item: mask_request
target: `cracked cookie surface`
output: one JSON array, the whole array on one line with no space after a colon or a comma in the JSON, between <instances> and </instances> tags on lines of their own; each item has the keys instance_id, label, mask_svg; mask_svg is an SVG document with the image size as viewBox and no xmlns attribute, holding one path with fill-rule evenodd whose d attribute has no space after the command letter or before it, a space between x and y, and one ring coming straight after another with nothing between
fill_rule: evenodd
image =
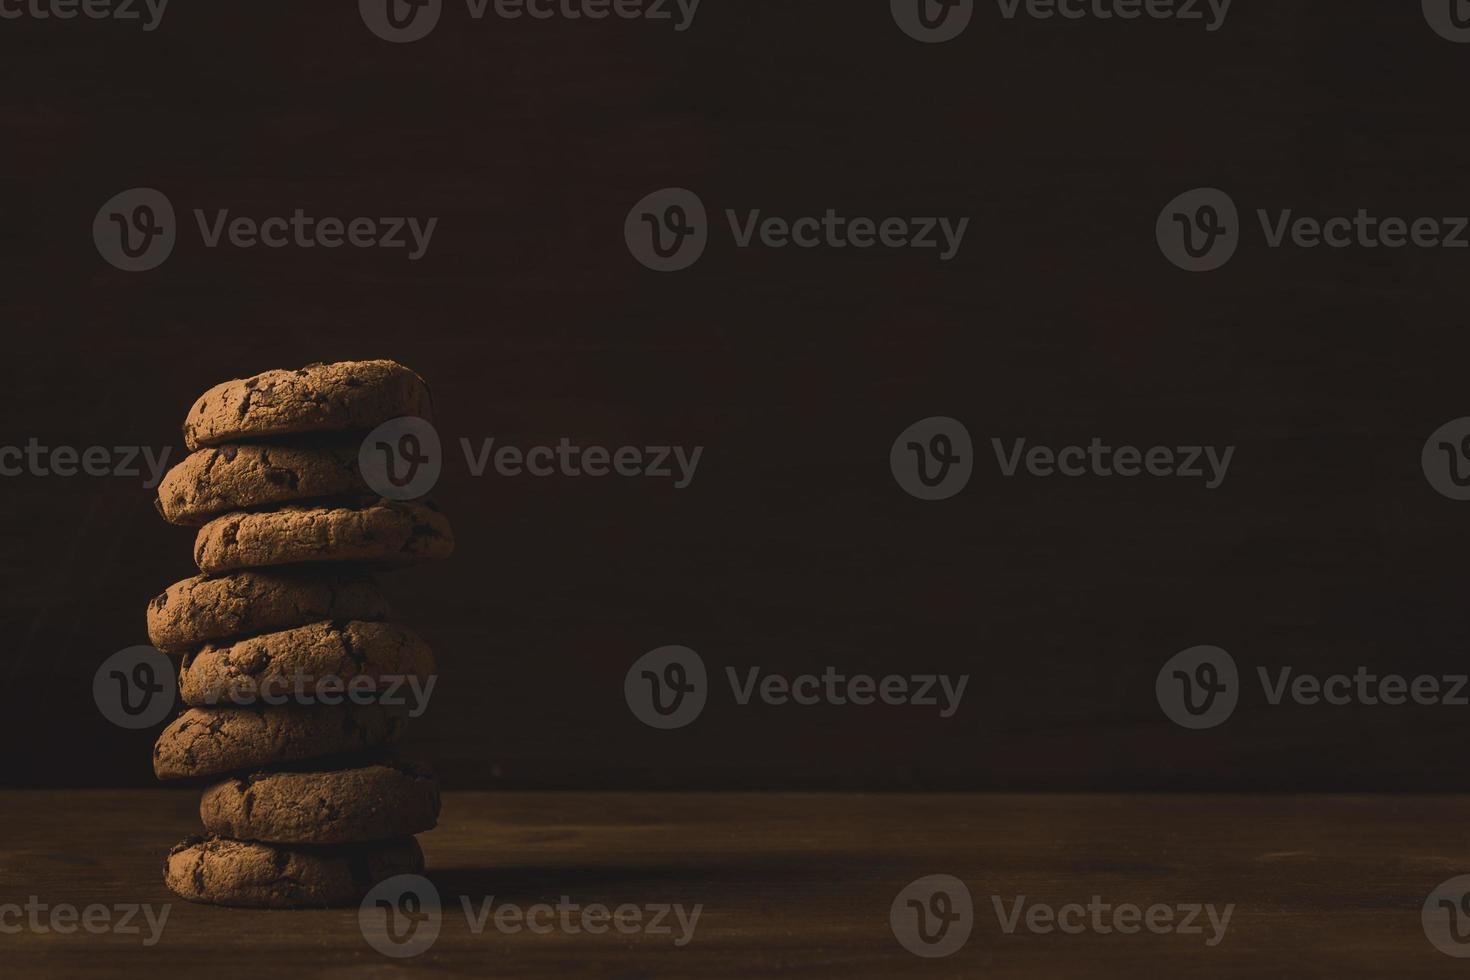
<instances>
[{"instance_id":1,"label":"cracked cookie surface","mask_svg":"<svg viewBox=\"0 0 1470 980\"><path fill-rule=\"evenodd\" d=\"M246 444L228 444L196 451L168 471L158 487L157 508L168 522L188 526L201 526L218 514L316 498L373 495L358 467L358 444L338 441L323 446Z\"/></svg>"},{"instance_id":2,"label":"cracked cookie surface","mask_svg":"<svg viewBox=\"0 0 1470 980\"><path fill-rule=\"evenodd\" d=\"M396 705L341 703L332 705L232 706L188 709L163 730L153 749L154 774L161 779L176 779L253 769L292 761L345 754L396 743L405 727L407 711Z\"/></svg>"},{"instance_id":3,"label":"cracked cookie surface","mask_svg":"<svg viewBox=\"0 0 1470 980\"><path fill-rule=\"evenodd\" d=\"M432 405L427 385L415 372L389 359L314 364L298 370L274 370L216 385L199 398L189 410L183 428L184 440L190 451L227 442L318 432L366 431L392 418L411 415L432 421Z\"/></svg>"},{"instance_id":4,"label":"cracked cookie surface","mask_svg":"<svg viewBox=\"0 0 1470 980\"><path fill-rule=\"evenodd\" d=\"M324 907L357 903L379 882L398 874L418 874L424 867L422 851L414 838L344 846L285 846L217 838L191 837L174 846L164 862L164 883L178 896L190 901L229 906L259 908Z\"/></svg>"},{"instance_id":5,"label":"cracked cookie surface","mask_svg":"<svg viewBox=\"0 0 1470 980\"><path fill-rule=\"evenodd\" d=\"M389 566L448 557L454 544L450 523L433 505L426 502L401 502L382 499L361 507L288 506L272 512L227 514L210 521L196 534L195 561L202 572L212 575L243 568L319 562L362 561Z\"/></svg>"},{"instance_id":6,"label":"cracked cookie surface","mask_svg":"<svg viewBox=\"0 0 1470 980\"><path fill-rule=\"evenodd\" d=\"M292 628L323 620L381 620L389 617L388 603L374 579L357 573L338 574L318 569L245 571L217 578L198 576L179 581L148 603L147 628L152 645L173 655L184 653L206 642Z\"/></svg>"},{"instance_id":7,"label":"cracked cookie surface","mask_svg":"<svg viewBox=\"0 0 1470 980\"><path fill-rule=\"evenodd\" d=\"M334 771L261 772L226 780L207 788L200 801L201 820L208 833L235 838L288 843L339 844L403 837L434 828L440 809L439 783L430 770L411 763L388 762Z\"/></svg>"},{"instance_id":8,"label":"cracked cookie surface","mask_svg":"<svg viewBox=\"0 0 1470 980\"><path fill-rule=\"evenodd\" d=\"M351 621L343 623L328 621L252 637L229 644L207 644L183 658L179 670L179 689L185 705L250 704L264 695L284 694L303 684L308 691L328 680L367 694L391 688L396 697L409 698L414 692L405 682L409 676L424 681L434 672L434 661L429 646L409 628L389 623Z\"/></svg>"}]
</instances>

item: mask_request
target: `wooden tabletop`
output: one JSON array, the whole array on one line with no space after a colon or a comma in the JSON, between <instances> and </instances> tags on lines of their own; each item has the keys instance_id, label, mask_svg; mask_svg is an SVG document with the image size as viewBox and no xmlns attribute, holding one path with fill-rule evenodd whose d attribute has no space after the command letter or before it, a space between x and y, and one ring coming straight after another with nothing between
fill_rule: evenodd
<instances>
[{"instance_id":1,"label":"wooden tabletop","mask_svg":"<svg viewBox=\"0 0 1470 980\"><path fill-rule=\"evenodd\" d=\"M365 940L356 909L286 912L221 909L176 901L160 882L161 859L171 842L196 831L195 793L162 791L4 792L0 863L0 946L9 976L389 976L415 970L438 976L746 977L1449 976L1468 967L1430 944L1420 912L1436 885L1470 870L1470 798L1443 796L1209 796L449 793L440 827L421 838L442 909L437 940L415 956L392 959ZM960 916L957 888L944 907L906 887L931 874L962 881L973 905L969 939L945 958L920 957L900 944L890 913L913 917L916 906ZM41 931L5 902L46 907L33 915L46 929L53 908L148 905L156 918L172 902L160 932L138 911L133 934ZM645 926L663 905L668 932L644 932L627 912L623 932L585 910L635 905ZM507 914L501 930L492 916L508 905L534 918L539 934ZM489 899L492 917L477 935L464 909L482 910ZM1055 913L1074 931L1029 931L1027 919L1044 929ZM1157 932L1138 926L1153 905ZM1192 931L1174 931L1197 905ZM1134 934L1103 930L1135 924Z\"/></svg>"}]
</instances>

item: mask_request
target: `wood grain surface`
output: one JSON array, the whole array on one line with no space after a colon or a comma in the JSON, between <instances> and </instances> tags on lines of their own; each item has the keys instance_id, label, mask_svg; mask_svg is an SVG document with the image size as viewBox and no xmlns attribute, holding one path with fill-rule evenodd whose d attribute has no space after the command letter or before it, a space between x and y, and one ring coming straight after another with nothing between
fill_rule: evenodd
<instances>
[{"instance_id":1,"label":"wood grain surface","mask_svg":"<svg viewBox=\"0 0 1470 980\"><path fill-rule=\"evenodd\" d=\"M1462 975L1460 962L1433 949L1421 926L1420 907L1436 884L1470 869L1470 800L1439 796L626 794L449 793L440 828L420 838L445 911L437 941L409 959L388 959L366 945L354 909L289 912L220 909L174 901L161 883L160 864L169 842L196 830L195 794L159 791L5 792L0 847L0 902L172 904L158 943L145 948L141 936L19 933L3 936L4 973L14 977L289 976L723 977L804 976L853 977L1405 977ZM1007 910L1022 895L1031 904L1108 903L1235 906L1220 942L1206 946L1211 934L1039 934L1002 931L993 907L998 896ZM673 935L472 931L459 899L478 909L491 895L495 904L577 903L703 906L688 943L676 947ZM890 927L889 906L908 882L935 873L963 880L975 903L974 929L967 943L947 958L921 959L901 948Z\"/></svg>"}]
</instances>

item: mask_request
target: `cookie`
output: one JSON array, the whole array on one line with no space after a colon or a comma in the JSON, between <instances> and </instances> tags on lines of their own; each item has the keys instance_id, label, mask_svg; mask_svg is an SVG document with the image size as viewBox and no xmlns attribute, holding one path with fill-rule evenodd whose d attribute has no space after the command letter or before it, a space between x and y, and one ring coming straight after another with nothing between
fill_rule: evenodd
<instances>
[{"instance_id":1,"label":"cookie","mask_svg":"<svg viewBox=\"0 0 1470 980\"><path fill-rule=\"evenodd\" d=\"M200 817L207 832L227 837L286 843L339 844L403 837L434 828L440 809L439 782L429 770L409 763L393 762L333 771L260 772L227 780L206 789L200 803Z\"/></svg>"},{"instance_id":2,"label":"cookie","mask_svg":"<svg viewBox=\"0 0 1470 980\"><path fill-rule=\"evenodd\" d=\"M448 520L432 504L400 502L382 499L360 507L288 506L275 511L254 513L236 512L217 517L201 528L195 539L195 561L202 572L212 575L243 568L301 563L359 561L390 565L448 557L454 544Z\"/></svg>"},{"instance_id":3,"label":"cookie","mask_svg":"<svg viewBox=\"0 0 1470 980\"><path fill-rule=\"evenodd\" d=\"M315 432L366 431L400 415L432 419L431 401L427 385L416 373L390 359L315 364L299 370L274 370L216 385L199 398L190 409L183 427L184 441L190 450L230 442Z\"/></svg>"},{"instance_id":4,"label":"cookie","mask_svg":"<svg viewBox=\"0 0 1470 980\"><path fill-rule=\"evenodd\" d=\"M425 680L434 672L434 661L428 645L412 631L399 625L353 621L344 623L322 622L223 644L209 643L183 658L179 671L179 687L183 702L188 705L249 704L261 697L288 693L298 688L313 691L330 680L337 689L368 692L384 689L406 698L412 694L405 681L409 677Z\"/></svg>"},{"instance_id":5,"label":"cookie","mask_svg":"<svg viewBox=\"0 0 1470 980\"><path fill-rule=\"evenodd\" d=\"M361 574L336 574L314 569L245 571L219 578L196 576L176 583L148 603L147 626L151 644L164 652L180 654L209 641L292 628L323 620L383 620L389 615L388 604L375 581Z\"/></svg>"},{"instance_id":6,"label":"cookie","mask_svg":"<svg viewBox=\"0 0 1470 980\"><path fill-rule=\"evenodd\" d=\"M176 779L254 769L288 761L338 755L394 743L400 738L406 722L406 709L395 705L342 703L259 707L229 706L187 709L161 733L154 748L153 760L155 775L161 779Z\"/></svg>"},{"instance_id":7,"label":"cookie","mask_svg":"<svg viewBox=\"0 0 1470 980\"><path fill-rule=\"evenodd\" d=\"M221 513L318 498L372 494L358 467L358 443L335 443L318 447L299 445L231 444L196 451L168 471L159 485L157 503L161 515L171 523L198 527Z\"/></svg>"},{"instance_id":8,"label":"cookie","mask_svg":"<svg viewBox=\"0 0 1470 980\"><path fill-rule=\"evenodd\" d=\"M424 869L423 853L413 837L371 844L342 846L284 846L209 837L191 837L172 848L164 864L164 882L176 894L189 901L228 906L258 908L327 907L359 903L376 884L398 874L420 874Z\"/></svg>"}]
</instances>

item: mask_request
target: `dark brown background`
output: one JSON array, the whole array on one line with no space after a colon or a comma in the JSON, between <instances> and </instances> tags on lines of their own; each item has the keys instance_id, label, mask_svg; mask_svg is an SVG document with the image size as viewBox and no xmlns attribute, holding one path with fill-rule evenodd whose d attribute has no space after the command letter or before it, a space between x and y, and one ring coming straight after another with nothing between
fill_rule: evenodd
<instances>
[{"instance_id":1,"label":"dark brown background","mask_svg":"<svg viewBox=\"0 0 1470 980\"><path fill-rule=\"evenodd\" d=\"M1298 671L1466 671L1469 508L1438 497L1419 473L1419 447L1437 425L1470 412L1463 303L1466 251L1268 251L1256 227L1224 271L1190 276L1164 262L1153 239L1154 216L1173 195L1202 184L1226 188L1242 208L1414 216L1470 212L1463 93L1470 51L1434 36L1415 3L1238 2L1217 34L1190 23L1005 22L984 2L965 36L941 47L916 44L896 30L885 4L704 1L689 32L649 22L472 22L453 1L429 39L395 47L369 34L352 3L176 3L155 33L111 22L0 21L0 116L7 139L0 196L7 359L1 445L179 445L178 425L195 395L217 380L320 360L393 356L430 378L447 438L707 447L689 490L656 480L471 479L454 453L439 496L459 532L455 559L391 579L399 609L440 652L442 684L410 742L453 786L899 788L1462 788L1466 708L1265 708L1254 682L1231 723L1201 734L1175 729L1154 704L1153 677L1167 656L1200 642L1225 646L1245 670L1291 663ZM111 652L142 641L146 599L190 571L190 532L162 524L139 480L6 478L0 538L8 785L148 785L151 735L110 728L90 701L92 671ZM972 673L959 716L940 722L929 709L735 708L723 694L690 729L662 734L641 726L622 703L623 672L643 651L672 642L694 647L713 668ZM945 265L932 252L735 250L722 224L693 270L662 276L639 267L622 244L623 216L642 195L671 184L695 189L712 210L971 217L960 258ZM180 212L440 216L428 257L410 264L400 252L204 249L191 226L163 268L130 276L101 261L88 229L103 200L140 184L163 190ZM1227 482L999 479L988 438L1084 444L1093 435L1117 443L1238 445ZM965 421L981 449L976 477L960 498L925 504L904 495L888 473L888 445L912 421L943 413Z\"/></svg>"}]
</instances>

